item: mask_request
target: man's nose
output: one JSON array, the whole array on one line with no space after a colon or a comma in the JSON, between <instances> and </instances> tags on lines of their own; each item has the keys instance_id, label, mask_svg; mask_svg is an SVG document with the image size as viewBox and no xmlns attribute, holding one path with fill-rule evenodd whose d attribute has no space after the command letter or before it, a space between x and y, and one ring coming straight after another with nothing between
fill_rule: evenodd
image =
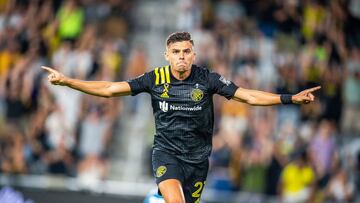
<instances>
[{"instance_id":1,"label":"man's nose","mask_svg":"<svg viewBox=\"0 0 360 203\"><path fill-rule=\"evenodd\" d=\"M184 53L182 52L180 52L180 59L184 59Z\"/></svg>"}]
</instances>

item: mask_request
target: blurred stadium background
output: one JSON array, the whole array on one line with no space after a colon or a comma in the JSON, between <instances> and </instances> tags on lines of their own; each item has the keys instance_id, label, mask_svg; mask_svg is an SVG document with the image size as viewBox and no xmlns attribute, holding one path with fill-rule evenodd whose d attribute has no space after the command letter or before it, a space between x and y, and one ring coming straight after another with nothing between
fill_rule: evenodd
<instances>
[{"instance_id":1,"label":"blurred stadium background","mask_svg":"<svg viewBox=\"0 0 360 203\"><path fill-rule=\"evenodd\" d=\"M197 64L206 66L230 78L240 86L281 93L295 93L307 87L321 85L316 102L303 106L251 107L215 96L216 121L210 172L203 196L203 202L290 202L302 194L310 197L312 202L359 202L360 170L360 0L270 0L266 1L246 0L135 0L0 0L0 187L0 202L12 202L8 198L16 193L12 188L22 193L23 197L36 203L51 202L142 202L148 192L156 187L151 172L151 147L154 131L151 104L148 96L105 99L86 95L66 88L49 85L39 66L44 65L57 68L67 75L82 79L119 81L135 77L160 65L166 64L163 55L166 36L175 31L188 31L192 33L197 51ZM304 170L299 169L299 160L303 160Z\"/></svg>"}]
</instances>

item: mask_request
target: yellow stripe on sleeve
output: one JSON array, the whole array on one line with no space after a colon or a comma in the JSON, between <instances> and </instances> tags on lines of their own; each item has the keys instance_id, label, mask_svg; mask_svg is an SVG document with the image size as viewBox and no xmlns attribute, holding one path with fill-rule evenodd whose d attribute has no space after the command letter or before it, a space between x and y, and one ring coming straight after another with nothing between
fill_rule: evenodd
<instances>
[{"instance_id":1,"label":"yellow stripe on sleeve","mask_svg":"<svg viewBox=\"0 0 360 203\"><path fill-rule=\"evenodd\" d=\"M160 68L161 84L164 84L165 83L165 79L164 68Z\"/></svg>"},{"instance_id":2,"label":"yellow stripe on sleeve","mask_svg":"<svg viewBox=\"0 0 360 203\"><path fill-rule=\"evenodd\" d=\"M170 79L169 66L166 66L165 68L166 82L167 83L169 84L170 83Z\"/></svg>"},{"instance_id":3,"label":"yellow stripe on sleeve","mask_svg":"<svg viewBox=\"0 0 360 203\"><path fill-rule=\"evenodd\" d=\"M155 72L154 70L156 78L155 81L155 85L159 85L159 72L158 68L159 70L158 66L156 69L155 67Z\"/></svg>"}]
</instances>

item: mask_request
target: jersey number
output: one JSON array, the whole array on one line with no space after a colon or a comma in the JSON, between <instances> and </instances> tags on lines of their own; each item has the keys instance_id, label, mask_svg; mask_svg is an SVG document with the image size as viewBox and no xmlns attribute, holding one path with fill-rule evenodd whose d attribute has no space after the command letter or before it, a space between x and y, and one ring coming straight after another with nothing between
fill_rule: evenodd
<instances>
[{"instance_id":1,"label":"jersey number","mask_svg":"<svg viewBox=\"0 0 360 203\"><path fill-rule=\"evenodd\" d=\"M200 181L198 182L196 182L194 186L196 187L194 188L197 188L195 192L192 193L192 197L197 198L198 198L195 202L195 203L199 203L200 201L201 193L206 181L204 183Z\"/></svg>"}]
</instances>

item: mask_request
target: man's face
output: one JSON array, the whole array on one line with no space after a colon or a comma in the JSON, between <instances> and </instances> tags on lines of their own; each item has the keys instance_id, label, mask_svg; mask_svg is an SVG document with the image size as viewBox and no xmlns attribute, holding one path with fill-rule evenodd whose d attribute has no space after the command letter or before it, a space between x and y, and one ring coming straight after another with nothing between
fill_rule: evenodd
<instances>
[{"instance_id":1,"label":"man's face","mask_svg":"<svg viewBox=\"0 0 360 203\"><path fill-rule=\"evenodd\" d=\"M179 72L184 72L190 70L191 67L195 59L195 55L196 55L193 49L193 46L190 41L180 41L182 42L177 42L169 44L165 53L165 57L167 61L169 61L170 64L173 69Z\"/></svg>"}]
</instances>

